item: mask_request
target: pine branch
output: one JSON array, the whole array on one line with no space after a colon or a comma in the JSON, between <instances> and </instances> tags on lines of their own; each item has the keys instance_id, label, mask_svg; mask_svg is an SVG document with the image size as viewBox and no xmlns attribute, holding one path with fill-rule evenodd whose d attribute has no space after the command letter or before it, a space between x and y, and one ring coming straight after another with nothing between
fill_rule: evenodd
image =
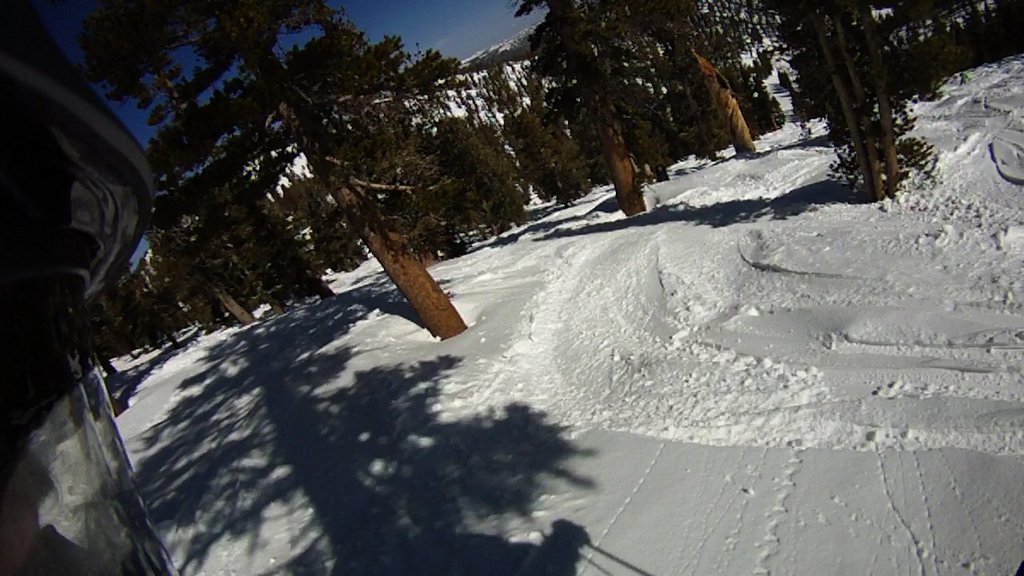
<instances>
[{"instance_id":1,"label":"pine branch","mask_svg":"<svg viewBox=\"0 0 1024 576\"><path fill-rule=\"evenodd\" d=\"M366 190L389 192L399 192L410 193L416 189L412 186L398 185L394 185L375 183L364 181L355 177L351 177L349 180L350 184L354 187Z\"/></svg>"}]
</instances>

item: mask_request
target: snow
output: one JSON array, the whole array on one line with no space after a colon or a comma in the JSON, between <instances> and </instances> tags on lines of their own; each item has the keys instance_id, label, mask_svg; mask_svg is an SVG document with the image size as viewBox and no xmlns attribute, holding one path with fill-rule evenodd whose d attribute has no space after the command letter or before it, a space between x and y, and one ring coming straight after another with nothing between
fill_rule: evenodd
<instances>
[{"instance_id":1,"label":"snow","mask_svg":"<svg viewBox=\"0 0 1024 576\"><path fill-rule=\"evenodd\" d=\"M530 41L539 24L535 24L528 27L509 39L490 47L479 51L462 61L461 65L463 69L481 69L502 63L526 59L531 50Z\"/></svg>"},{"instance_id":2,"label":"snow","mask_svg":"<svg viewBox=\"0 0 1024 576\"><path fill-rule=\"evenodd\" d=\"M569 208L538 207L534 221L432 269L471 327L461 336L438 343L418 327L375 263L331 279L338 296L241 329L202 336L183 351L140 360L114 384L135 389L129 409L118 419L155 522L184 574L1012 574L1024 558L1024 381L1024 216L1017 150L1024 90L1024 58L976 69L969 84L949 83L938 101L917 104L918 134L937 147L935 176L915 180L911 194L880 205L860 205L826 175L834 154L816 123L808 140L793 123L759 141L757 154L673 165L672 180L649 188L650 213L625 220L605 187Z\"/></svg>"},{"instance_id":3,"label":"snow","mask_svg":"<svg viewBox=\"0 0 1024 576\"><path fill-rule=\"evenodd\" d=\"M1006 180L1017 184L1024 185L1024 133L1017 130L1006 130L996 135L991 145L992 156L1000 175Z\"/></svg>"}]
</instances>

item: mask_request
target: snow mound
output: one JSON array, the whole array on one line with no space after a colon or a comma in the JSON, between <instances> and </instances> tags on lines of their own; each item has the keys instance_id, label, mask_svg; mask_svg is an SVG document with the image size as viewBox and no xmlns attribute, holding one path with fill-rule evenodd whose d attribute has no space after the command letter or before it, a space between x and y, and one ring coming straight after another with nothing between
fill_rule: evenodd
<instances>
[{"instance_id":1,"label":"snow mound","mask_svg":"<svg viewBox=\"0 0 1024 576\"><path fill-rule=\"evenodd\" d=\"M1006 130L997 134L991 145L991 153L997 169L1002 177L1009 182L1024 186L1024 133L1016 131Z\"/></svg>"}]
</instances>

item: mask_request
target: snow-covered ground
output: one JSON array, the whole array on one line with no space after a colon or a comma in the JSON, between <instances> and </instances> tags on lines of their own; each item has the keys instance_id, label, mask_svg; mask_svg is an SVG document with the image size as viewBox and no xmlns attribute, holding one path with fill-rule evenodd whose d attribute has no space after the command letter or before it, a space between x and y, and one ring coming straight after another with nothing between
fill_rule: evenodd
<instances>
[{"instance_id":1,"label":"snow-covered ground","mask_svg":"<svg viewBox=\"0 0 1024 576\"><path fill-rule=\"evenodd\" d=\"M951 83L937 102L919 104L917 133L937 146L935 180L919 180L901 201L859 205L826 172L834 157L817 124L808 140L794 124L762 139L756 156L678 164L671 181L650 188L650 213L624 220L606 188L569 208L538 210L536 221L433 270L471 326L464 335L439 344L410 320L410 311L372 263L334 279L337 297L249 327L205 336L177 354L168 353L131 365L119 383L136 389L129 408L119 420L155 522L184 574L657 574L1013 574L1024 557L1024 192L1020 185L1024 58L976 70L968 84Z\"/></svg>"}]
</instances>

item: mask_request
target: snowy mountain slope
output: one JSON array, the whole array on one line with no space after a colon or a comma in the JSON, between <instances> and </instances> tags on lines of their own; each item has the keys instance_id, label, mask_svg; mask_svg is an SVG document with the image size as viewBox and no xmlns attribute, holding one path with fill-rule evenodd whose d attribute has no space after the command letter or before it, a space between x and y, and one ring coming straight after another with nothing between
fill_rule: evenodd
<instances>
[{"instance_id":1,"label":"snowy mountain slope","mask_svg":"<svg viewBox=\"0 0 1024 576\"><path fill-rule=\"evenodd\" d=\"M470 73L482 70L497 65L525 60L529 59L532 55L532 50L530 39L539 24L529 27L512 37L491 47L480 51L463 60L461 64L464 72Z\"/></svg>"},{"instance_id":2,"label":"snowy mountain slope","mask_svg":"<svg viewBox=\"0 0 1024 576\"><path fill-rule=\"evenodd\" d=\"M244 329L207 336L186 351L133 367L125 384L139 386L130 408L119 419L155 519L185 574L810 574L1010 574L1024 559L1024 459L1024 188L1004 176L1014 163L999 145L1015 129L1024 92L1024 58L976 70L969 84L949 84L940 100L919 105L918 134L937 146L936 175L897 202L859 206L826 172L834 157L817 124L809 141L792 124L760 140L757 156L677 164L672 180L649 189L650 213L624 220L606 188L567 209L546 208L535 221L433 270L471 325L465 334L440 344L429 339L372 263L333 280L338 297Z\"/></svg>"}]
</instances>

